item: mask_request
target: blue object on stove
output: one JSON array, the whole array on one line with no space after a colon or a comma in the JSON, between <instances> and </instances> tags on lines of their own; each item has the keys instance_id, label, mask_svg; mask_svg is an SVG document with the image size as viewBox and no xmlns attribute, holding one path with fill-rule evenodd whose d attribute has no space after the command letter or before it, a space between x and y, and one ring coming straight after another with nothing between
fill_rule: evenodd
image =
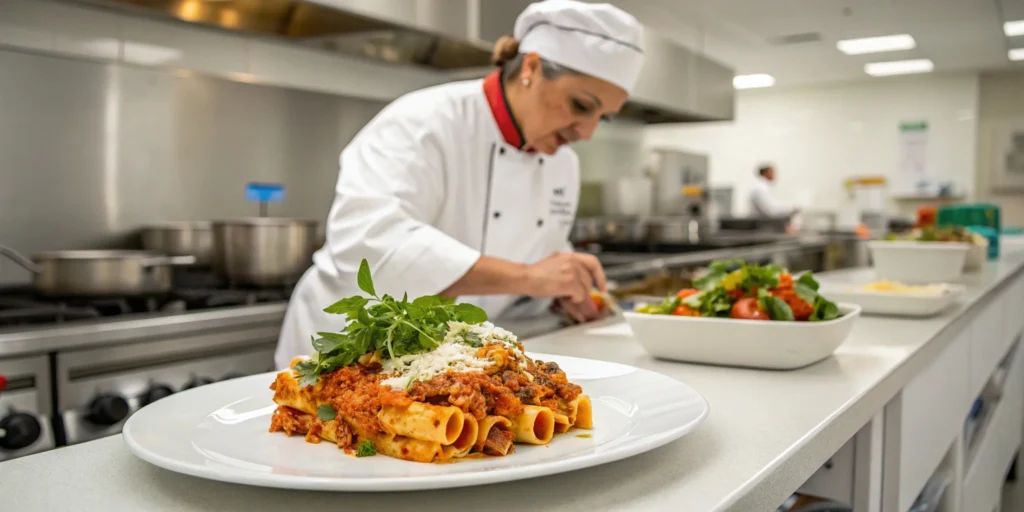
<instances>
[{"instance_id":1,"label":"blue object on stove","mask_svg":"<svg viewBox=\"0 0 1024 512\"><path fill-rule=\"evenodd\" d=\"M284 201L285 191L283 184L269 183L264 183L252 182L245 185L246 201L263 203L272 202L280 202Z\"/></svg>"}]
</instances>

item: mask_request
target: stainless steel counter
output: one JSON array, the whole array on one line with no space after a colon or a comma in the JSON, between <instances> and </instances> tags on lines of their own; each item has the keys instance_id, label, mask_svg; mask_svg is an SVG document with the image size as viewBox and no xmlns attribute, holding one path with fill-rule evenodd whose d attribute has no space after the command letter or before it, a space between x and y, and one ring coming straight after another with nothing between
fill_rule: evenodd
<instances>
[{"instance_id":1,"label":"stainless steel counter","mask_svg":"<svg viewBox=\"0 0 1024 512\"><path fill-rule=\"evenodd\" d=\"M244 328L257 324L281 324L287 304L281 303L234 307L187 313L143 314L117 318L77 322L55 326L40 326L0 330L0 358L74 350L97 346L143 343L189 332L206 332ZM608 267L606 271L611 280L631 277L666 268L703 264L720 258L763 258L823 249L829 240L825 237L802 237L797 239L747 247L695 252L675 255L639 254L628 262ZM549 315L539 319L515 320L516 325L522 324L516 332L524 332L524 338L552 332L561 328L557 318Z\"/></svg>"},{"instance_id":2,"label":"stainless steel counter","mask_svg":"<svg viewBox=\"0 0 1024 512\"><path fill-rule=\"evenodd\" d=\"M658 254L649 255L645 258L638 256L636 260L611 266L605 269L609 279L618 279L637 276L667 268L704 264L715 260L729 258L757 259L774 257L814 250L824 250L829 241L828 237L814 236L805 236L790 240L780 241L745 247L737 247L672 255ZM625 261L626 257L618 260Z\"/></svg>"},{"instance_id":3,"label":"stainless steel counter","mask_svg":"<svg viewBox=\"0 0 1024 512\"><path fill-rule=\"evenodd\" d=\"M44 326L27 329L0 331L0 358L80 349L98 346L143 343L148 341L164 339L177 334L200 331L205 332L242 328L260 324L281 324L287 304L283 303L234 307L191 313L144 315L119 318L115 320L100 320L67 324L60 326Z\"/></svg>"}]
</instances>

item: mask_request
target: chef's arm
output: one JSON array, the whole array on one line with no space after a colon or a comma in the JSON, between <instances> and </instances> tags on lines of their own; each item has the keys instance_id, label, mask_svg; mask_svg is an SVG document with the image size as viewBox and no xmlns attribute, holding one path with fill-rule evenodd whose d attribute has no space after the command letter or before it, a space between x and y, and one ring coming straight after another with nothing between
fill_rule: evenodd
<instances>
[{"instance_id":1,"label":"chef's arm","mask_svg":"<svg viewBox=\"0 0 1024 512\"><path fill-rule=\"evenodd\" d=\"M563 297L577 303L589 300L590 291L595 287L603 291L607 288L603 269L596 257L588 254L569 252L560 252L536 263L529 265L510 262L502 259L486 256L482 256L465 275L444 291L442 295L452 297L463 295L509 294L548 298Z\"/></svg>"}]
</instances>

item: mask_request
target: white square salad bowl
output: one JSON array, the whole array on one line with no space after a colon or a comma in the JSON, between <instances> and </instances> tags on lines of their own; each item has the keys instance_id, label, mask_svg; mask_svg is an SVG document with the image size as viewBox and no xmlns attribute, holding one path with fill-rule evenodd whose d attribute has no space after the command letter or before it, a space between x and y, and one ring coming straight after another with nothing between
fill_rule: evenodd
<instances>
[{"instance_id":1,"label":"white square salad bowl","mask_svg":"<svg viewBox=\"0 0 1024 512\"><path fill-rule=\"evenodd\" d=\"M860 315L861 307L855 304L839 303L840 317L832 320L819 322L767 321L663 315L629 312L623 314L637 340L647 352L656 358L684 362L783 370L800 368L827 358L848 338L855 319Z\"/></svg>"}]
</instances>

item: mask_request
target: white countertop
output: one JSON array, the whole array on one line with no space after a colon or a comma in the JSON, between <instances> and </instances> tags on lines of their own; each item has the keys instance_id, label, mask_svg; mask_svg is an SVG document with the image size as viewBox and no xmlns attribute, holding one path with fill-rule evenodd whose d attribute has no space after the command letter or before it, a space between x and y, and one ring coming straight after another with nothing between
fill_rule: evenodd
<instances>
[{"instance_id":1,"label":"white countertop","mask_svg":"<svg viewBox=\"0 0 1024 512\"><path fill-rule=\"evenodd\" d=\"M959 305L939 317L921 320L866 317L859 319L846 343L829 359L796 371L762 371L661 362L646 355L621 322L579 327L525 342L529 350L615 361L650 369L681 379L706 396L712 409L708 418L695 432L657 451L598 467L536 480L444 491L373 494L339 494L262 489L200 480L156 468L132 456L119 436L0 463L0 495L9 510L308 510L337 506L384 509L451 510L453 502L466 509L498 507L503 510L707 510L772 511L878 412L896 393L942 349L939 333L963 315L973 305L1024 268L1024 253L1010 253L963 281L969 289ZM869 270L829 274L827 280L870 278Z\"/></svg>"}]
</instances>

